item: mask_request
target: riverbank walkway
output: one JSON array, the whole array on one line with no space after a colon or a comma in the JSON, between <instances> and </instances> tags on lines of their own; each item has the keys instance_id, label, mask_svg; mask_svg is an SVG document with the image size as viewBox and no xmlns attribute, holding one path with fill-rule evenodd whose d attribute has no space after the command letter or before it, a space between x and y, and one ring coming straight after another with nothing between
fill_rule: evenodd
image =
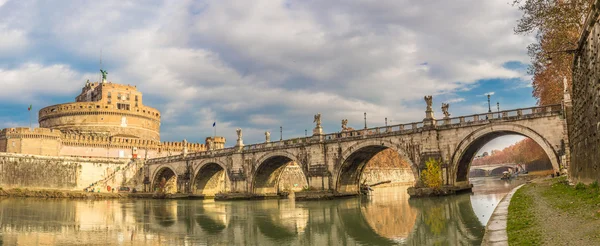
<instances>
[{"instance_id":1,"label":"riverbank walkway","mask_svg":"<svg viewBox=\"0 0 600 246\"><path fill-rule=\"evenodd\" d=\"M491 216L486 226L486 229L482 243L482 245L493 245L495 246L508 245L507 224L508 208L513 195L517 190L523 186L523 184L518 186L513 189L507 194L505 196L497 206Z\"/></svg>"}]
</instances>

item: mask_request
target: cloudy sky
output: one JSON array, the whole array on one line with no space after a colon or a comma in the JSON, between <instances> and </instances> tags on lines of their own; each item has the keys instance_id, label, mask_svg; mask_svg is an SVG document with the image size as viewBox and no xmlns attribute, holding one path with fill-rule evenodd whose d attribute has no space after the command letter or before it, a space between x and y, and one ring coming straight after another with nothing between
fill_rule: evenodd
<instances>
[{"instance_id":1,"label":"cloudy sky","mask_svg":"<svg viewBox=\"0 0 600 246\"><path fill-rule=\"evenodd\" d=\"M212 123L217 122L217 135L226 136L229 146L235 143L235 128L243 128L245 143L264 142L264 131L271 131L273 139L279 139L279 127L283 126L283 138L304 136L305 129L312 132L314 114L321 113L325 132L339 132L341 119L348 118L350 127L363 128L363 112L367 113L368 126L382 126L387 116L389 125L423 120L425 113L424 95L432 95L436 117L441 118L441 102L451 102L450 111L453 116L487 112L486 93L493 92L492 103L499 102L502 109L532 106L536 103L531 96L530 77L525 73L528 62L525 46L534 41L532 37L513 35L513 28L521 13L505 0L407 1L336 0L326 1L317 0L189 1L66 1L0 0L0 127L27 126L29 121L27 107L32 103L34 111L49 105L73 101L87 79L98 81L100 55L110 82L136 85L144 94L144 104L157 108L162 112L161 138L165 141L202 141L213 133Z\"/></svg>"}]
</instances>

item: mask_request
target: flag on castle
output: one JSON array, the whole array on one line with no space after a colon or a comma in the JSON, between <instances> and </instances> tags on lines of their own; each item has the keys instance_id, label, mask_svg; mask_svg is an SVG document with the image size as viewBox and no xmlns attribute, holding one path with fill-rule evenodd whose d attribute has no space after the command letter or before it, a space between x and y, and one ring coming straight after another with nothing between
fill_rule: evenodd
<instances>
[{"instance_id":1,"label":"flag on castle","mask_svg":"<svg viewBox=\"0 0 600 246\"><path fill-rule=\"evenodd\" d=\"M214 122L213 125L214 128L216 126L216 122Z\"/></svg>"},{"instance_id":2,"label":"flag on castle","mask_svg":"<svg viewBox=\"0 0 600 246\"><path fill-rule=\"evenodd\" d=\"M28 106L28 111L31 111L32 107L31 103L29 107Z\"/></svg>"}]
</instances>

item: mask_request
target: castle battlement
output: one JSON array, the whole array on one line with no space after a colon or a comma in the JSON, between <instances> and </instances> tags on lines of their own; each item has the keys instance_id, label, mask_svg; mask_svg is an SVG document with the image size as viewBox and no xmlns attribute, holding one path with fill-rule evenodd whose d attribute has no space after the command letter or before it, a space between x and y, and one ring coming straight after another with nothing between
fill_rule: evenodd
<instances>
[{"instance_id":1,"label":"castle battlement","mask_svg":"<svg viewBox=\"0 0 600 246\"><path fill-rule=\"evenodd\" d=\"M10 137L18 137L16 136L25 137L42 136L47 137L51 137L60 138L61 136L61 131L52 129L44 128L34 128L22 127L18 127L16 128L7 128L0 130L0 138L9 136Z\"/></svg>"},{"instance_id":2,"label":"castle battlement","mask_svg":"<svg viewBox=\"0 0 600 246\"><path fill-rule=\"evenodd\" d=\"M24 127L0 129L0 152L58 156L109 157L125 158L129 156L136 156L139 151L144 151L144 156L151 157L206 151L209 147L214 150L224 148L225 138L221 137L207 137L205 144L200 143L176 142L160 142L160 122L161 114L157 109L143 105L142 100L142 93L138 91L136 86L111 83L87 82L82 89L80 94L75 98L75 102L71 102L44 107L38 113L40 127L31 129Z\"/></svg>"}]
</instances>

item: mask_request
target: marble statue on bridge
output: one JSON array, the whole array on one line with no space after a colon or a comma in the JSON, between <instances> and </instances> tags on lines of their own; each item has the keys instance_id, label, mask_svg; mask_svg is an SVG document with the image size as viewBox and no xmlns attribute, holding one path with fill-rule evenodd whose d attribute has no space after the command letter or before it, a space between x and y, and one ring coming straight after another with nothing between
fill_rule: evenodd
<instances>
[{"instance_id":1,"label":"marble statue on bridge","mask_svg":"<svg viewBox=\"0 0 600 246\"><path fill-rule=\"evenodd\" d=\"M241 128L237 128L236 130L237 136L238 137L236 146L240 147L243 146L243 142L242 138L243 134L242 135L242 130Z\"/></svg>"},{"instance_id":2,"label":"marble statue on bridge","mask_svg":"<svg viewBox=\"0 0 600 246\"><path fill-rule=\"evenodd\" d=\"M441 108L443 112L444 116L445 119L449 118L451 114L448 111L450 105L448 104L450 103L442 103L442 107Z\"/></svg>"},{"instance_id":3,"label":"marble statue on bridge","mask_svg":"<svg viewBox=\"0 0 600 246\"><path fill-rule=\"evenodd\" d=\"M270 133L271 132L267 131L265 133L265 141L266 143L270 142Z\"/></svg>"},{"instance_id":4,"label":"marble statue on bridge","mask_svg":"<svg viewBox=\"0 0 600 246\"><path fill-rule=\"evenodd\" d=\"M349 127L347 126L348 122L348 120L347 119L343 119L342 122L342 132L350 131L354 131L355 129L351 127Z\"/></svg>"},{"instance_id":5,"label":"marble statue on bridge","mask_svg":"<svg viewBox=\"0 0 600 246\"><path fill-rule=\"evenodd\" d=\"M319 128L317 127L321 127L321 114L319 113L315 115L314 116L314 121L312 122L316 123L316 127Z\"/></svg>"},{"instance_id":6,"label":"marble statue on bridge","mask_svg":"<svg viewBox=\"0 0 600 246\"><path fill-rule=\"evenodd\" d=\"M424 99L427 105L426 111L426 116L424 120L424 124L427 125L431 125L435 124L434 119L432 107L432 96L430 95L428 95L424 97Z\"/></svg>"},{"instance_id":7,"label":"marble statue on bridge","mask_svg":"<svg viewBox=\"0 0 600 246\"><path fill-rule=\"evenodd\" d=\"M427 105L427 110L432 110L432 96L430 95L428 95L424 97L424 99Z\"/></svg>"},{"instance_id":8,"label":"marble statue on bridge","mask_svg":"<svg viewBox=\"0 0 600 246\"><path fill-rule=\"evenodd\" d=\"M313 130L313 135L321 135L323 134L323 130L321 124L321 114L319 113L315 115L314 116L314 121L312 122L316 123L316 127Z\"/></svg>"}]
</instances>

